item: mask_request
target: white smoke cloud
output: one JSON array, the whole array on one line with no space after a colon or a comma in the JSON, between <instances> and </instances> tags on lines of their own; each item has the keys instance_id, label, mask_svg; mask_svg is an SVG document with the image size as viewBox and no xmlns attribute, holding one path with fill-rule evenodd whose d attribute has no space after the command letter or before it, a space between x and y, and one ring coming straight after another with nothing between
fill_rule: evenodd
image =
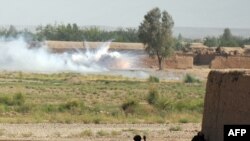
<instances>
[{"instance_id":1,"label":"white smoke cloud","mask_svg":"<svg viewBox=\"0 0 250 141\"><path fill-rule=\"evenodd\" d=\"M81 50L77 50L76 52L52 53L46 45L42 45L39 47L35 47L31 48L28 43L27 43L21 38L9 41L4 40L0 40L0 70L15 71L41 72L60 72L64 71L83 72L91 72L106 71L111 68L127 69L132 67L135 58L128 54L117 52L108 52L109 48L110 42L105 43L100 47L93 50L86 49L85 51Z\"/></svg>"}]
</instances>

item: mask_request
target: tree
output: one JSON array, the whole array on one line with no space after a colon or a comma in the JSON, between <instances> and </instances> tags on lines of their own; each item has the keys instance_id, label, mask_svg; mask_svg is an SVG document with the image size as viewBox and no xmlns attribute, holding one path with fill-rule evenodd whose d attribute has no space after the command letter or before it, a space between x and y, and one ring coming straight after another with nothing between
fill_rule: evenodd
<instances>
[{"instance_id":1,"label":"tree","mask_svg":"<svg viewBox=\"0 0 250 141\"><path fill-rule=\"evenodd\" d=\"M218 47L219 45L219 39L218 39L215 37L206 37L204 42L204 46L205 45L209 47Z\"/></svg>"},{"instance_id":2,"label":"tree","mask_svg":"<svg viewBox=\"0 0 250 141\"><path fill-rule=\"evenodd\" d=\"M6 37L10 37L14 38L17 37L18 33L18 32L14 26L12 25L11 24L6 34Z\"/></svg>"},{"instance_id":3,"label":"tree","mask_svg":"<svg viewBox=\"0 0 250 141\"><path fill-rule=\"evenodd\" d=\"M234 37L233 36L229 28L225 28L224 31L223 36L222 34L222 39L229 40L230 40Z\"/></svg>"},{"instance_id":4,"label":"tree","mask_svg":"<svg viewBox=\"0 0 250 141\"><path fill-rule=\"evenodd\" d=\"M220 38L220 46L229 47L234 47L239 46L239 45L236 40L234 36L232 34L229 28L225 28L227 29L224 29L224 33L223 34Z\"/></svg>"},{"instance_id":5,"label":"tree","mask_svg":"<svg viewBox=\"0 0 250 141\"><path fill-rule=\"evenodd\" d=\"M181 34L179 34L177 38L174 38L174 50L178 51L182 51L184 48L185 42L184 44L183 38Z\"/></svg>"},{"instance_id":6,"label":"tree","mask_svg":"<svg viewBox=\"0 0 250 141\"><path fill-rule=\"evenodd\" d=\"M182 41L183 41L183 38L180 32L178 35L178 36L177 40Z\"/></svg>"},{"instance_id":7,"label":"tree","mask_svg":"<svg viewBox=\"0 0 250 141\"><path fill-rule=\"evenodd\" d=\"M149 55L151 57L157 56L158 61L160 70L163 69L163 66L165 58L171 56L171 55L173 51L173 43L172 30L174 23L172 17L165 11L161 12L159 8L155 8L151 10L144 16L144 20L139 27L139 38L143 43L145 47L145 50Z\"/></svg>"}]
</instances>

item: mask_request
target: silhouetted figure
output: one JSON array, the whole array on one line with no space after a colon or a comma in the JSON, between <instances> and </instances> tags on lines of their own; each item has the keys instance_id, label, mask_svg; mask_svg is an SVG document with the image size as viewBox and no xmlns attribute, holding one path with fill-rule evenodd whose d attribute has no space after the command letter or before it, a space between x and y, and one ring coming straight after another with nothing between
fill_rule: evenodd
<instances>
[{"instance_id":1,"label":"silhouetted figure","mask_svg":"<svg viewBox=\"0 0 250 141\"><path fill-rule=\"evenodd\" d=\"M194 136L192 140L193 141L205 141L205 138L203 133L202 132L198 132L197 135Z\"/></svg>"},{"instance_id":2,"label":"silhouetted figure","mask_svg":"<svg viewBox=\"0 0 250 141\"><path fill-rule=\"evenodd\" d=\"M143 136L143 140L146 141L146 136Z\"/></svg>"},{"instance_id":3,"label":"silhouetted figure","mask_svg":"<svg viewBox=\"0 0 250 141\"><path fill-rule=\"evenodd\" d=\"M141 136L139 135L135 135L133 139L135 140L133 141L141 141Z\"/></svg>"}]
</instances>

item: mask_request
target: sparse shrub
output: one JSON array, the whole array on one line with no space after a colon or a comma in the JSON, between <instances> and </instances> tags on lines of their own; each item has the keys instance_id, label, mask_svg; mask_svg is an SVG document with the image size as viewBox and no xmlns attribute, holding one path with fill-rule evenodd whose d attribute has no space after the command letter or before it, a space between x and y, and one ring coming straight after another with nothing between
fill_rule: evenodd
<instances>
[{"instance_id":1,"label":"sparse shrub","mask_svg":"<svg viewBox=\"0 0 250 141\"><path fill-rule=\"evenodd\" d=\"M161 98L158 102L156 106L157 106L158 109L166 111L169 111L173 109L173 102L172 102L169 100L165 98Z\"/></svg>"},{"instance_id":2,"label":"sparse shrub","mask_svg":"<svg viewBox=\"0 0 250 141\"><path fill-rule=\"evenodd\" d=\"M59 105L56 105L54 106L58 108L56 109L55 110L53 106L47 110L52 110L52 113L54 109L56 113L57 112L68 112L72 114L82 114L85 110L89 110L88 107L85 106L83 102L74 100L75 101L69 101L65 103L63 103Z\"/></svg>"},{"instance_id":3,"label":"sparse shrub","mask_svg":"<svg viewBox=\"0 0 250 141\"><path fill-rule=\"evenodd\" d=\"M67 102L65 105L65 108L69 110L71 110L73 108L79 107L80 104L76 101L69 101L71 102Z\"/></svg>"},{"instance_id":4,"label":"sparse shrub","mask_svg":"<svg viewBox=\"0 0 250 141\"><path fill-rule=\"evenodd\" d=\"M150 76L148 79L149 82L158 83L160 82L159 78L154 76Z\"/></svg>"},{"instance_id":5,"label":"sparse shrub","mask_svg":"<svg viewBox=\"0 0 250 141\"><path fill-rule=\"evenodd\" d=\"M20 93L18 93L14 95L13 98L13 105L23 105L25 103L25 99L23 95Z\"/></svg>"},{"instance_id":6,"label":"sparse shrub","mask_svg":"<svg viewBox=\"0 0 250 141\"><path fill-rule=\"evenodd\" d=\"M15 94L12 98L11 98L7 96L0 97L0 104L2 104L8 106L19 106L24 104L25 103L25 99L23 95L20 93Z\"/></svg>"},{"instance_id":7,"label":"sparse shrub","mask_svg":"<svg viewBox=\"0 0 250 141\"><path fill-rule=\"evenodd\" d=\"M165 97L160 96L162 97L160 97L158 91L154 88L153 88L149 90L149 93L147 98L147 102L152 105L159 110L161 110L168 111L172 109L173 105L173 103Z\"/></svg>"},{"instance_id":8,"label":"sparse shrub","mask_svg":"<svg viewBox=\"0 0 250 141\"><path fill-rule=\"evenodd\" d=\"M61 104L59 107L59 111L62 112L71 110L75 110L74 109L79 107L80 105L78 101L70 101L64 104Z\"/></svg>"},{"instance_id":9,"label":"sparse shrub","mask_svg":"<svg viewBox=\"0 0 250 141\"><path fill-rule=\"evenodd\" d=\"M42 109L44 112L48 113L53 112L57 112L58 110L56 106L57 105L53 105L49 104L47 106L47 104L43 106Z\"/></svg>"},{"instance_id":10,"label":"sparse shrub","mask_svg":"<svg viewBox=\"0 0 250 141\"><path fill-rule=\"evenodd\" d=\"M109 136L110 135L109 132L103 131L105 130L101 130L97 132L97 135L100 136Z\"/></svg>"},{"instance_id":11,"label":"sparse shrub","mask_svg":"<svg viewBox=\"0 0 250 141\"><path fill-rule=\"evenodd\" d=\"M5 111L11 109L16 111L17 112L22 113L26 113L30 111L31 110L31 106L27 105L25 105L25 100L24 96L20 93L15 94L12 98L11 98L7 96L0 97L0 112L7 112Z\"/></svg>"},{"instance_id":12,"label":"sparse shrub","mask_svg":"<svg viewBox=\"0 0 250 141\"><path fill-rule=\"evenodd\" d=\"M200 80L189 74L186 74L185 79L184 77L184 82L187 83L200 83Z\"/></svg>"},{"instance_id":13,"label":"sparse shrub","mask_svg":"<svg viewBox=\"0 0 250 141\"><path fill-rule=\"evenodd\" d=\"M153 109L151 109L153 108L147 105L141 105L137 102L139 101L131 100L126 101L128 102L123 103L121 107L126 116L130 114L133 115L142 116L146 116L150 114L152 114Z\"/></svg>"},{"instance_id":14,"label":"sparse shrub","mask_svg":"<svg viewBox=\"0 0 250 141\"><path fill-rule=\"evenodd\" d=\"M171 127L170 126L169 131L181 131L181 127L180 126L176 126L175 127Z\"/></svg>"},{"instance_id":15,"label":"sparse shrub","mask_svg":"<svg viewBox=\"0 0 250 141\"><path fill-rule=\"evenodd\" d=\"M93 122L96 124L100 124L101 120L100 118L95 118L94 120L93 118Z\"/></svg>"},{"instance_id":16,"label":"sparse shrub","mask_svg":"<svg viewBox=\"0 0 250 141\"><path fill-rule=\"evenodd\" d=\"M134 100L128 100L128 101L122 104L122 108L123 110L126 114L130 113L134 114L132 113L135 113L135 111L138 105L138 102Z\"/></svg>"},{"instance_id":17,"label":"sparse shrub","mask_svg":"<svg viewBox=\"0 0 250 141\"><path fill-rule=\"evenodd\" d=\"M4 96L5 97L0 97L0 103L4 105L10 106L13 105L12 99L10 97Z\"/></svg>"},{"instance_id":18,"label":"sparse shrub","mask_svg":"<svg viewBox=\"0 0 250 141\"><path fill-rule=\"evenodd\" d=\"M149 90L149 93L147 99L148 103L153 105L157 104L158 100L159 100L159 96L158 91L154 88L153 88Z\"/></svg>"},{"instance_id":19,"label":"sparse shrub","mask_svg":"<svg viewBox=\"0 0 250 141\"><path fill-rule=\"evenodd\" d=\"M112 111L111 114L113 117L117 117L122 113L120 111L116 110L114 111Z\"/></svg>"},{"instance_id":20,"label":"sparse shrub","mask_svg":"<svg viewBox=\"0 0 250 141\"><path fill-rule=\"evenodd\" d=\"M184 118L183 118L179 120L179 123L188 123L190 121L188 119Z\"/></svg>"},{"instance_id":21,"label":"sparse shrub","mask_svg":"<svg viewBox=\"0 0 250 141\"><path fill-rule=\"evenodd\" d=\"M22 137L23 137L27 138L32 136L34 134L32 132L28 132L26 133L22 133Z\"/></svg>"},{"instance_id":22,"label":"sparse shrub","mask_svg":"<svg viewBox=\"0 0 250 141\"><path fill-rule=\"evenodd\" d=\"M21 105L17 107L16 106L16 111L20 113L27 113L31 110L31 106L27 105Z\"/></svg>"},{"instance_id":23,"label":"sparse shrub","mask_svg":"<svg viewBox=\"0 0 250 141\"><path fill-rule=\"evenodd\" d=\"M87 137L93 136L93 132L90 130L86 130L82 131L79 135L80 137L84 137L89 136Z\"/></svg>"},{"instance_id":24,"label":"sparse shrub","mask_svg":"<svg viewBox=\"0 0 250 141\"><path fill-rule=\"evenodd\" d=\"M112 131L111 134L113 136L117 136L122 134L121 131Z\"/></svg>"}]
</instances>

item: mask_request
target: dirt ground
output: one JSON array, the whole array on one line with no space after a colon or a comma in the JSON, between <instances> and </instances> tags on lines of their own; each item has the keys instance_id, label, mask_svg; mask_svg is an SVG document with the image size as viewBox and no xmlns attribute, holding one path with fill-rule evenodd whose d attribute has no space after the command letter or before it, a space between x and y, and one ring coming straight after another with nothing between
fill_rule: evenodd
<instances>
[{"instance_id":1,"label":"dirt ground","mask_svg":"<svg viewBox=\"0 0 250 141\"><path fill-rule=\"evenodd\" d=\"M195 134L199 131L201 127L200 123L193 123L171 124L56 124L51 123L47 124L0 124L0 140L45 140L68 141L75 141L79 140L84 141L133 141L133 136L137 134L142 135L146 135L148 141L190 141Z\"/></svg>"},{"instance_id":2,"label":"dirt ground","mask_svg":"<svg viewBox=\"0 0 250 141\"><path fill-rule=\"evenodd\" d=\"M119 75L130 78L146 79L150 76L154 76L166 81L183 81L184 78L186 74L190 74L194 76L203 81L206 81L207 79L208 73L212 70L204 67L196 67L192 69L167 69L163 71L160 71L156 69L149 69L145 68L141 69L125 70L112 70L107 72L103 72L99 74L114 75Z\"/></svg>"}]
</instances>

